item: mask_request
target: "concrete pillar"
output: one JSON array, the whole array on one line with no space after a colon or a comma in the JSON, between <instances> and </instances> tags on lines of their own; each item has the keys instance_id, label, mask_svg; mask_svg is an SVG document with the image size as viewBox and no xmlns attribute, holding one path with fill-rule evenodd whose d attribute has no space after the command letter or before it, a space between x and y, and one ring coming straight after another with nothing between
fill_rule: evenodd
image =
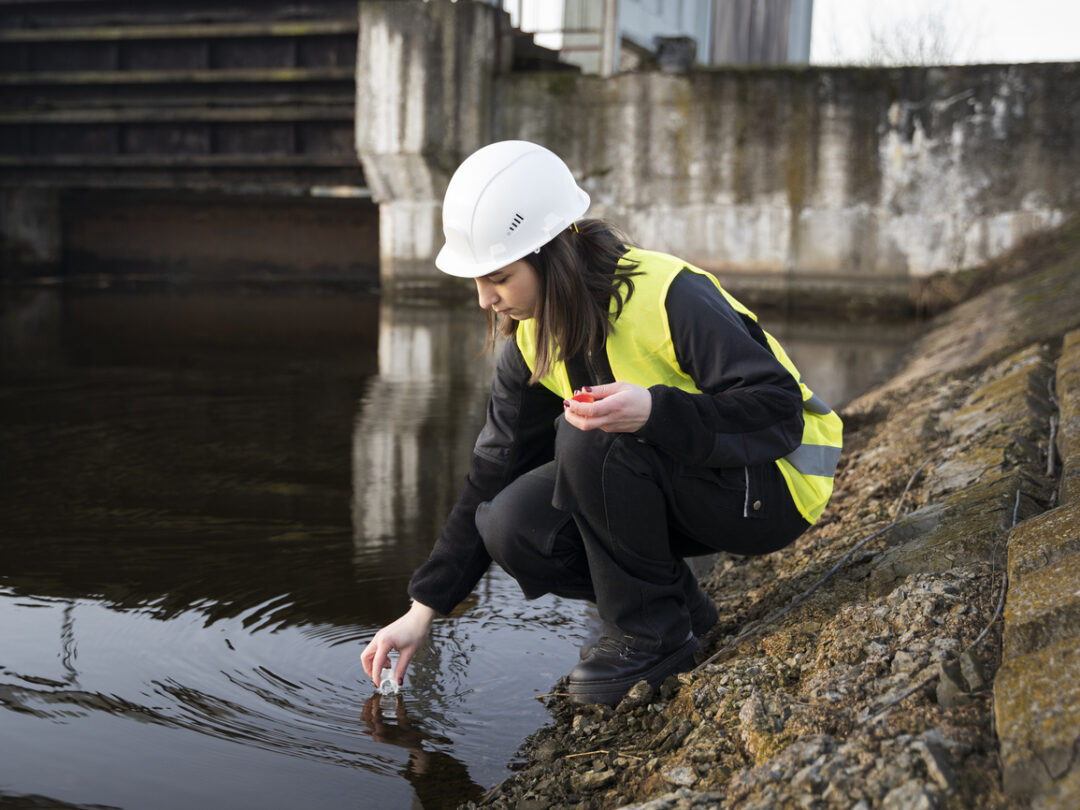
<instances>
[{"instance_id":1,"label":"concrete pillar","mask_svg":"<svg viewBox=\"0 0 1080 810\"><path fill-rule=\"evenodd\" d=\"M442 243L441 200L451 174L464 157L490 141L493 75L511 58L508 15L491 4L469 0L453 3L443 0L393 0L381 2L360 1L356 81L356 147L369 189L380 208L380 277L384 293L443 287L450 281L436 270L432 261Z\"/></svg>"},{"instance_id":2,"label":"concrete pillar","mask_svg":"<svg viewBox=\"0 0 1080 810\"><path fill-rule=\"evenodd\" d=\"M25 271L32 271L37 268L52 268L61 260L62 244L58 198L55 189L25 188L0 188L0 255L4 269L19 268Z\"/></svg>"}]
</instances>

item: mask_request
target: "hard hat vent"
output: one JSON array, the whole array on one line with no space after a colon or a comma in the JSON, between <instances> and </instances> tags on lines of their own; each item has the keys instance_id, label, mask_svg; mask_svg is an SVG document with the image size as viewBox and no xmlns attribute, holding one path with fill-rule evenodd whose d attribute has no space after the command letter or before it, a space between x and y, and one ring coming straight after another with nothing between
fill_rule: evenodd
<instances>
[{"instance_id":1,"label":"hard hat vent","mask_svg":"<svg viewBox=\"0 0 1080 810\"><path fill-rule=\"evenodd\" d=\"M509 226L506 231L507 236L511 235L524 221L524 217L519 213L515 213Z\"/></svg>"}]
</instances>

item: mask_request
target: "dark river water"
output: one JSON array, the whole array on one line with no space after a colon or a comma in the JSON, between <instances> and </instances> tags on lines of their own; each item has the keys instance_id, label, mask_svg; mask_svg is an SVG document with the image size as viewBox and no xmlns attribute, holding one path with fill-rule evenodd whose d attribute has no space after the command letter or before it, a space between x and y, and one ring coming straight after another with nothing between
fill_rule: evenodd
<instances>
[{"instance_id":1,"label":"dark river water","mask_svg":"<svg viewBox=\"0 0 1080 810\"><path fill-rule=\"evenodd\" d=\"M505 574L493 569L454 619L438 620L399 697L379 696L362 672L359 654L376 629L405 610L408 575L424 559L458 491L483 414L492 361L480 356L484 320L475 308L391 307L360 293L76 290L55 287L0 290L0 806L239 810L243 808L441 808L475 797L505 777L520 741L548 719L540 700L597 630L587 607L551 597L527 603ZM908 326L776 323L763 314L763 323L786 345L810 385L837 404L864 388L905 342Z\"/></svg>"}]
</instances>

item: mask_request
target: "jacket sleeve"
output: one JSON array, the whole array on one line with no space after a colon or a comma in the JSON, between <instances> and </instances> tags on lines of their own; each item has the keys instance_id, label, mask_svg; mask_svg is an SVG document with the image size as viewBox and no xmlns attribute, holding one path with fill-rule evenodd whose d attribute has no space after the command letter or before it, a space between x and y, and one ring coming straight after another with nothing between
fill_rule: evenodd
<instances>
[{"instance_id":1,"label":"jacket sleeve","mask_svg":"<svg viewBox=\"0 0 1080 810\"><path fill-rule=\"evenodd\" d=\"M769 350L764 333L754 320L738 314L708 277L684 269L669 286L666 306L676 357L681 369L691 377L702 393L695 394L665 385L651 386L652 410L646 424L636 435L658 446L685 464L708 467L745 466L773 461L788 454L800 444L803 429L802 394L797 381Z\"/></svg>"},{"instance_id":2,"label":"jacket sleeve","mask_svg":"<svg viewBox=\"0 0 1080 810\"><path fill-rule=\"evenodd\" d=\"M505 346L497 363L487 408L486 422L476 442L463 488L428 558L413 574L407 591L411 597L445 615L450 613L473 589L492 562L474 524L477 505L491 499L519 475L554 458L554 419L563 412L561 399L540 385L528 385L530 372L514 341L510 339Z\"/></svg>"}]
</instances>

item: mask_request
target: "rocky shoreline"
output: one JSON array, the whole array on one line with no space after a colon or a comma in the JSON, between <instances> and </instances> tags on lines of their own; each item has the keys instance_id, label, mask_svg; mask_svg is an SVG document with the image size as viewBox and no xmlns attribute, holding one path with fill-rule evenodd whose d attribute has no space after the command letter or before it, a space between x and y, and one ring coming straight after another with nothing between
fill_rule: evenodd
<instances>
[{"instance_id":1,"label":"rocky shoreline","mask_svg":"<svg viewBox=\"0 0 1080 810\"><path fill-rule=\"evenodd\" d=\"M1046 656L1040 641L1016 648L1022 624L1017 611L1024 581L1014 569L1011 535L1045 512L1069 519L1080 491L1080 450L1070 449L1067 400L1080 412L1080 385L1055 391L1054 380L1064 380L1063 346L1080 354L1080 223L1074 223L1018 251L991 270L1001 281L932 319L891 379L845 408L845 447L834 498L822 521L791 547L771 556L743 558L723 554L701 582L720 610L720 620L705 643L706 661L693 671L669 679L655 696L635 689L616 708L570 705L559 683L546 700L554 721L524 742L521 769L468 807L546 810L550 808L860 808L1061 808L1078 806L1080 732L1069 727L1078 708L1069 690L1028 695L1025 654ZM1038 614L1054 628L1050 668L1077 660L1080 643L1072 602ZM1051 571L1080 593L1080 565ZM1057 559L1080 561L1080 544L1066 538ZM1009 677L994 683L1003 659L1003 625ZM822 577L866 540L823 584ZM1050 719L1049 733L1031 728ZM1056 733L1053 752L1043 750Z\"/></svg>"}]
</instances>

